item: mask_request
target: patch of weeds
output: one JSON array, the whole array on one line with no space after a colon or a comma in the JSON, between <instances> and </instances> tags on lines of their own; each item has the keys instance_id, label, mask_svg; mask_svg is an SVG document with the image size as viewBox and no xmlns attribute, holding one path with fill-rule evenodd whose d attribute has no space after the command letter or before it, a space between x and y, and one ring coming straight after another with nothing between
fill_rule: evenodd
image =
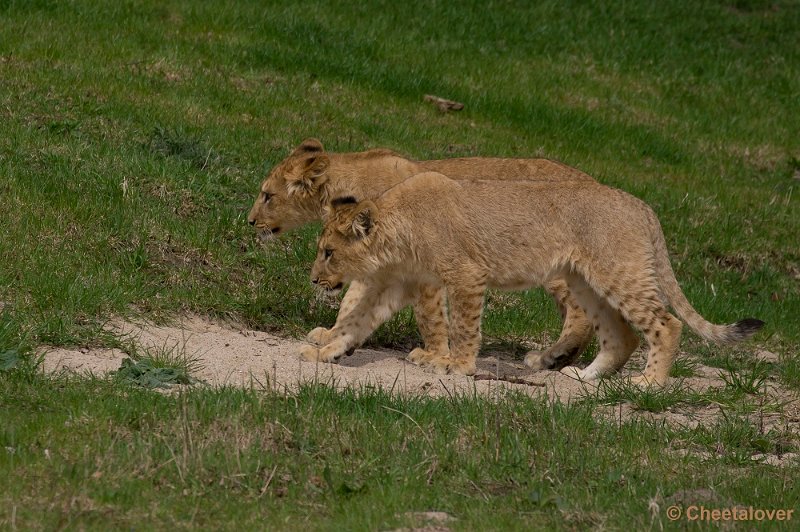
<instances>
[{"instance_id":1,"label":"patch of weeds","mask_svg":"<svg viewBox=\"0 0 800 532\"><path fill-rule=\"evenodd\" d=\"M180 129L168 129L156 126L145 145L149 152L165 157L173 157L185 160L197 169L205 170L209 164L219 161L219 156L210 148L206 147L202 141L192 137Z\"/></svg>"},{"instance_id":2,"label":"patch of weeds","mask_svg":"<svg viewBox=\"0 0 800 532\"><path fill-rule=\"evenodd\" d=\"M122 362L120 369L115 372L115 377L120 380L130 382L148 388L166 388L174 384L192 384L197 381L190 376L183 368L169 367L156 367L151 359L146 359L135 361L130 358L126 358Z\"/></svg>"},{"instance_id":3,"label":"patch of weeds","mask_svg":"<svg viewBox=\"0 0 800 532\"><path fill-rule=\"evenodd\" d=\"M19 353L16 349L10 349L0 353L0 371L9 371L18 365L21 359Z\"/></svg>"},{"instance_id":4,"label":"patch of weeds","mask_svg":"<svg viewBox=\"0 0 800 532\"><path fill-rule=\"evenodd\" d=\"M331 492L333 494L337 496L348 496L359 493L365 490L366 486L360 483L352 482L352 480L341 480L335 479L332 470L327 464L323 471L323 478Z\"/></svg>"},{"instance_id":5,"label":"patch of weeds","mask_svg":"<svg viewBox=\"0 0 800 532\"><path fill-rule=\"evenodd\" d=\"M681 378L692 377L696 375L696 370L699 364L696 360L687 358L679 358L675 360L670 372L671 377Z\"/></svg>"},{"instance_id":6,"label":"patch of weeds","mask_svg":"<svg viewBox=\"0 0 800 532\"><path fill-rule=\"evenodd\" d=\"M701 426L693 430L692 441L700 445L713 454L729 462L742 464L751 462L753 454L774 454L781 455L792 450L794 446L790 437L778 430L772 429L766 432L744 417L733 417L722 411L723 418L715 426Z\"/></svg>"},{"instance_id":7,"label":"patch of weeds","mask_svg":"<svg viewBox=\"0 0 800 532\"><path fill-rule=\"evenodd\" d=\"M13 322L9 313L3 311L0 315L0 374L21 373L30 376L34 374L42 358L34 356L28 344L27 335L20 330L19 324Z\"/></svg>"},{"instance_id":8,"label":"patch of weeds","mask_svg":"<svg viewBox=\"0 0 800 532\"><path fill-rule=\"evenodd\" d=\"M760 394L770 373L770 366L767 362L758 361L747 367L736 369L729 369L727 373L721 371L720 376L727 387L741 395L753 395Z\"/></svg>"},{"instance_id":9,"label":"patch of weeds","mask_svg":"<svg viewBox=\"0 0 800 532\"><path fill-rule=\"evenodd\" d=\"M638 410L653 412L662 412L679 404L698 404L700 400L685 384L682 380L671 381L669 385L665 387L654 386L642 388L626 379L605 379L600 382L595 399L600 404L610 405L622 403L630 403L632 407Z\"/></svg>"},{"instance_id":10,"label":"patch of weeds","mask_svg":"<svg viewBox=\"0 0 800 532\"><path fill-rule=\"evenodd\" d=\"M778 367L778 373L780 381L786 385L796 389L800 389L800 357L796 356L791 357L787 356L780 363Z\"/></svg>"},{"instance_id":11,"label":"patch of weeds","mask_svg":"<svg viewBox=\"0 0 800 532\"><path fill-rule=\"evenodd\" d=\"M735 413L742 416L757 414L762 415L766 413L779 413L785 410L787 402L777 400L770 398L765 394L755 395L755 396L743 394L739 389L727 386L722 386L718 387L712 387L697 395L706 403L716 405L726 411Z\"/></svg>"},{"instance_id":12,"label":"patch of weeds","mask_svg":"<svg viewBox=\"0 0 800 532\"><path fill-rule=\"evenodd\" d=\"M165 388L174 384L193 384L200 381L190 375L203 368L198 358L188 355L182 347L176 344L170 348L166 344L160 348L145 349L141 354L135 346L130 346L127 350L131 357L123 360L121 367L115 373L115 378L149 388Z\"/></svg>"}]
</instances>

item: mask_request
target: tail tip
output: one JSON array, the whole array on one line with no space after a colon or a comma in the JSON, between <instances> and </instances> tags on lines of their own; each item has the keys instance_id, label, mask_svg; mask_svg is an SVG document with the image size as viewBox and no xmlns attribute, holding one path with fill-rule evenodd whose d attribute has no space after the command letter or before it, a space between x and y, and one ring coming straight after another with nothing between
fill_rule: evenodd
<instances>
[{"instance_id":1,"label":"tail tip","mask_svg":"<svg viewBox=\"0 0 800 532\"><path fill-rule=\"evenodd\" d=\"M743 337L749 337L764 326L765 322L761 320L754 318L746 318L739 321L735 323L736 331Z\"/></svg>"}]
</instances>

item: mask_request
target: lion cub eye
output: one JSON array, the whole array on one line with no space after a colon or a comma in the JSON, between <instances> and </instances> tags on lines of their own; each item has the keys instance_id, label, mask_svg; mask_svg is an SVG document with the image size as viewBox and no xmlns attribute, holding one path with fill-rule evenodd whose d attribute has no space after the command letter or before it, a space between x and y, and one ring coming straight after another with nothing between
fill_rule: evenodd
<instances>
[{"instance_id":1,"label":"lion cub eye","mask_svg":"<svg viewBox=\"0 0 800 532\"><path fill-rule=\"evenodd\" d=\"M333 254L333 250L331 249L324 249L324 257L325 259L329 259L332 255Z\"/></svg>"},{"instance_id":2,"label":"lion cub eye","mask_svg":"<svg viewBox=\"0 0 800 532\"><path fill-rule=\"evenodd\" d=\"M263 192L263 197L264 195L263 202L266 203L271 199L272 195L272 194L265 192Z\"/></svg>"}]
</instances>

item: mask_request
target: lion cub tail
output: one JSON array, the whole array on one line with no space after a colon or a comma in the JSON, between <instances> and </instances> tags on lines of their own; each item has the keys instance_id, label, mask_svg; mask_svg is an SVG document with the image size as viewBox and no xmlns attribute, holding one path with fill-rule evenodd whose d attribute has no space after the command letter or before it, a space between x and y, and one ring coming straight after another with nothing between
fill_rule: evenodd
<instances>
[{"instance_id":1,"label":"lion cub tail","mask_svg":"<svg viewBox=\"0 0 800 532\"><path fill-rule=\"evenodd\" d=\"M654 264L657 277L663 293L678 316L693 330L703 338L718 344L724 344L740 342L750 337L763 327L764 322L755 318L746 318L731 324L719 325L711 323L702 317L692 306L685 296L678 283L670 263L665 241L659 221L653 212L649 210L648 215L651 222L652 233L651 237L654 248Z\"/></svg>"}]
</instances>

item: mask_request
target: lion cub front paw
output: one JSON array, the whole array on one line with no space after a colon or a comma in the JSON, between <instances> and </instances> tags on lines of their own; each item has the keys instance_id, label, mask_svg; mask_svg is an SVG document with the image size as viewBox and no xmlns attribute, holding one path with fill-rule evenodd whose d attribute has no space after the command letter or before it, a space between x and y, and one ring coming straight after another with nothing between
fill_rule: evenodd
<instances>
[{"instance_id":1,"label":"lion cub front paw","mask_svg":"<svg viewBox=\"0 0 800 532\"><path fill-rule=\"evenodd\" d=\"M406 360L414 364L423 366L427 364L431 361L441 356L436 353L426 350L422 348L416 348L407 355Z\"/></svg>"},{"instance_id":2,"label":"lion cub front paw","mask_svg":"<svg viewBox=\"0 0 800 532\"><path fill-rule=\"evenodd\" d=\"M322 349L309 345L304 345L299 348L299 353L302 358L308 361L317 362L336 362L336 357Z\"/></svg>"},{"instance_id":3,"label":"lion cub front paw","mask_svg":"<svg viewBox=\"0 0 800 532\"><path fill-rule=\"evenodd\" d=\"M451 374L468 375L473 375L476 371L476 366L474 360L455 359L450 356L439 356L427 360L424 365L428 371L441 375Z\"/></svg>"},{"instance_id":4,"label":"lion cub front paw","mask_svg":"<svg viewBox=\"0 0 800 532\"><path fill-rule=\"evenodd\" d=\"M330 334L331 330L323 327L317 327L309 332L306 337L306 340L311 343L321 346L327 345L330 341Z\"/></svg>"},{"instance_id":5,"label":"lion cub front paw","mask_svg":"<svg viewBox=\"0 0 800 532\"><path fill-rule=\"evenodd\" d=\"M452 362L450 368L450 373L470 376L475 374L477 369L476 364L474 359L468 360L461 359L457 359Z\"/></svg>"}]
</instances>

